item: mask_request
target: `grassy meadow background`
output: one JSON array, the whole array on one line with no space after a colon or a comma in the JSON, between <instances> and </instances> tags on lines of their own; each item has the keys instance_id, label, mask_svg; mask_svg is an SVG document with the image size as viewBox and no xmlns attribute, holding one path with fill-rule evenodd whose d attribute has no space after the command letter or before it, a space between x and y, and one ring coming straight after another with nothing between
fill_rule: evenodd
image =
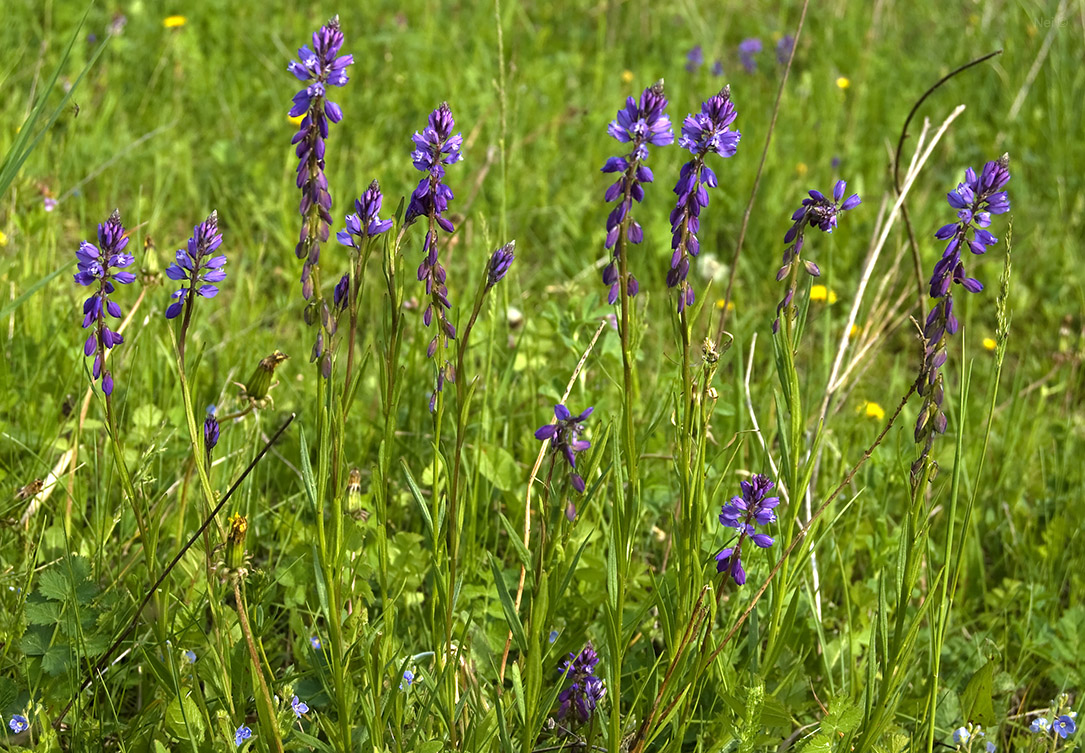
<instances>
[{"instance_id":1,"label":"grassy meadow background","mask_svg":"<svg viewBox=\"0 0 1085 753\"><path fill-rule=\"evenodd\" d=\"M567 399L574 414L591 406L586 494L554 557L573 564L536 658L497 680L509 624L495 577L515 591L527 482L545 424L608 307L603 284L605 159L621 151L605 129L627 97L664 78L673 124L729 83L743 139L734 158L710 161L720 181L703 213L693 343L715 334L732 258L783 72L774 46L797 25L802 3L500 2L502 80L496 7L486 3L97 2L6 0L0 24L0 154L7 154L75 34L48 109L93 61L0 202L0 745L52 750L233 750L238 726L253 728L250 750L270 749L230 591L210 573L219 527L184 557L115 663L84 693L58 733L50 727L105 647L122 632L151 579L135 521L121 494L97 390L81 418L88 381L74 251L116 207L130 229L140 280L115 294L126 314L146 289L123 345L113 353L114 401L128 466L155 522L159 567L171 559L203 519L165 310L173 286L161 273L200 221L217 209L229 261L219 297L202 301L189 341L194 404L236 410L238 387L276 348L291 356L278 370L273 405L223 427L211 478L221 494L289 413L299 417L222 511L247 516L249 616L275 696L304 698L312 711L299 721L283 706L279 721L286 750L445 750L621 750L651 710L688 616L668 612L668 568L677 488L674 423L680 356L673 297L666 287L674 181L687 155L675 145L651 150L655 181L634 211L646 234L629 259L641 285L637 371L641 500L628 550L619 693L606 620L622 406L621 342L606 326ZM959 64L1001 48L1002 54L954 78L925 101L901 159L908 163L924 116L939 124L959 103L967 106L932 153L907 202L927 275L942 249L932 232L954 218L944 198L969 168L1009 152L1011 210L990 228L1003 242L1012 217L1011 324L999 392L994 390L996 303L1006 243L969 262L986 291L957 298L962 325L946 364L949 431L934 450L942 470L930 488L929 590L942 553L955 452L963 423L959 499L976 499L960 550L960 580L943 640L935 710L929 707L930 622L920 619L913 675L894 699L891 723L870 741L842 708L861 711L879 682L873 661L881 578L892 579L909 492L915 398L822 521L815 537L819 589L804 553L786 592L774 589L650 742L649 750L849 750L913 750L946 743L986 694L988 739L1007 751L1037 744L1028 723L1063 692L1074 709L1085 686L1084 417L1082 391L1085 206L1085 5L1080 2L811 2L780 109L734 281L731 348L718 361L716 410L708 427L702 581L722 596L704 633L709 643L726 633L783 550L751 553L742 590L716 574L713 556L726 542L715 516L749 473L769 472L780 406L770 327L782 289L774 279L791 213L811 187L828 192L839 177L864 198L832 234L808 238L828 300L811 300L798 367L805 405L818 406L883 204L892 205L891 156L908 110L928 87ZM456 318L468 311L491 250L515 238L517 262L486 300L461 379L477 380L464 456L467 500L456 622L459 668L440 675L440 642L426 508L432 475L431 374L414 270L421 257L421 230L407 231L399 270L406 302L388 515L347 524L351 708L348 744L330 678L327 612L314 568L316 517L304 489L303 439L313 447L317 370L307 362L314 333L303 323L290 99L301 85L285 68L314 30L337 13L353 60L348 85L330 93L345 115L328 138L326 160L336 231L370 180L380 180L387 218L417 183L410 136L446 100L464 137L464 159L447 170L458 234L441 247ZM810 493L816 507L861 457L915 378L923 349L906 314L920 317L915 294L886 312L860 308L859 330L893 319L836 397ZM387 311L379 258L371 262L362 305L362 376L344 437L345 464L362 469L362 504L371 514L383 423L379 362ZM548 725L564 657L593 640L609 685L598 722L567 737ZM916 286L906 234L898 222L873 277L891 301ZM777 603L787 604L786 640L766 656L757 631ZM347 255L332 239L321 255L327 283L346 270ZM755 71L744 70L735 48L748 36L763 40ZM21 487L48 478L51 490L30 513ZM396 584L394 622L383 621L381 578ZM388 538L388 573L378 573L377 528ZM29 717L31 732L4 736L15 713ZM701 44L706 63L689 72L686 53ZM745 382L769 452L755 436ZM49 475L77 447L77 466Z\"/></svg>"}]
</instances>

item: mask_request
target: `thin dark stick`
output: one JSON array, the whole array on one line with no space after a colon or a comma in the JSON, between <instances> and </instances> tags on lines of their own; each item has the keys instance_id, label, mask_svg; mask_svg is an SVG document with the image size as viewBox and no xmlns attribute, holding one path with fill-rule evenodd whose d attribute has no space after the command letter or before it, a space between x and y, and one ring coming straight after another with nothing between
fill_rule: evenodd
<instances>
[{"instance_id":1,"label":"thin dark stick","mask_svg":"<svg viewBox=\"0 0 1085 753\"><path fill-rule=\"evenodd\" d=\"M908 126L923 102L937 89L956 75L1003 52L999 49L967 63L951 71L926 90L913 106L905 119L894 155L893 175L894 187L898 196L902 193L899 177L900 156L907 136ZM908 212L906 203L901 203L901 211L911 247L916 277L919 304L923 319L927 316L924 276L920 253Z\"/></svg>"},{"instance_id":2,"label":"thin dark stick","mask_svg":"<svg viewBox=\"0 0 1085 753\"><path fill-rule=\"evenodd\" d=\"M721 346L724 334L728 306L730 302L739 259L747 231L753 205L755 201L781 105L782 97L789 75L801 35L809 2L809 0L804 0L791 49L777 93L771 118L754 183L743 217L734 253L731 262L731 267L724 299L725 303L721 311L716 342L717 349Z\"/></svg>"},{"instance_id":3,"label":"thin dark stick","mask_svg":"<svg viewBox=\"0 0 1085 753\"><path fill-rule=\"evenodd\" d=\"M292 413L254 458L226 493L218 504L210 513L199 528L181 549L142 599L124 632L119 636L101 657L68 703L60 713L52 725L54 729L58 729L79 696L91 683L95 676L99 674L109 662L114 653L135 628L143 610L169 574L187 552L196 542L240 485L289 426L297 415Z\"/></svg>"}]
</instances>

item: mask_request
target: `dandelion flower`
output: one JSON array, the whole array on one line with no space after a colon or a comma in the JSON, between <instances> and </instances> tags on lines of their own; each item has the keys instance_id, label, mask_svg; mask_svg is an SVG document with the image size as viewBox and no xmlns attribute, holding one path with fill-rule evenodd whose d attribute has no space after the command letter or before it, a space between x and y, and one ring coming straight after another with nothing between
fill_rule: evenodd
<instances>
[{"instance_id":1,"label":"dandelion flower","mask_svg":"<svg viewBox=\"0 0 1085 753\"><path fill-rule=\"evenodd\" d=\"M715 305L716 309L721 311L726 308L727 312L730 313L734 311L735 305L733 301L728 301L724 298L716 299Z\"/></svg>"},{"instance_id":2,"label":"dandelion flower","mask_svg":"<svg viewBox=\"0 0 1085 753\"><path fill-rule=\"evenodd\" d=\"M885 417L885 411L878 403L870 401L864 401L859 410L865 417L875 419L879 421L883 420Z\"/></svg>"},{"instance_id":3,"label":"dandelion flower","mask_svg":"<svg viewBox=\"0 0 1085 753\"><path fill-rule=\"evenodd\" d=\"M859 335L862 331L858 324L852 324L849 330L848 335L849 339L853 339Z\"/></svg>"},{"instance_id":4,"label":"dandelion flower","mask_svg":"<svg viewBox=\"0 0 1085 753\"><path fill-rule=\"evenodd\" d=\"M989 337L985 337L982 341L982 345L985 350L992 351L996 349L997 343L994 339Z\"/></svg>"},{"instance_id":5,"label":"dandelion flower","mask_svg":"<svg viewBox=\"0 0 1085 753\"><path fill-rule=\"evenodd\" d=\"M177 15L172 15L167 17L163 21L163 26L170 29L183 27L186 24L187 20L185 16Z\"/></svg>"},{"instance_id":6,"label":"dandelion flower","mask_svg":"<svg viewBox=\"0 0 1085 753\"><path fill-rule=\"evenodd\" d=\"M627 84L632 83L634 79L634 75L632 71L627 69L622 72L621 77L622 82Z\"/></svg>"},{"instance_id":7,"label":"dandelion flower","mask_svg":"<svg viewBox=\"0 0 1085 753\"><path fill-rule=\"evenodd\" d=\"M811 287L810 294L810 300L814 302L824 302L830 305L835 304L838 299L837 293L829 289L824 285L816 284Z\"/></svg>"},{"instance_id":8,"label":"dandelion flower","mask_svg":"<svg viewBox=\"0 0 1085 753\"><path fill-rule=\"evenodd\" d=\"M837 78L835 82L837 87L842 90L847 90L850 86L850 80L846 77L841 76Z\"/></svg>"}]
</instances>

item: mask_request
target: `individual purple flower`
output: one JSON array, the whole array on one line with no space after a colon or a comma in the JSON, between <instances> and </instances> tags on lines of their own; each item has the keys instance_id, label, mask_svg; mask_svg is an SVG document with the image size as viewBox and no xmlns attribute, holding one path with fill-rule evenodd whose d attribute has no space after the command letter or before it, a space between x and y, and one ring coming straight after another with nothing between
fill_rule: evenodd
<instances>
[{"instance_id":1,"label":"individual purple flower","mask_svg":"<svg viewBox=\"0 0 1085 753\"><path fill-rule=\"evenodd\" d=\"M294 695L291 701L291 709L295 714L297 719L301 719L304 714L308 713L310 709L304 701L300 700L298 696Z\"/></svg>"},{"instance_id":2,"label":"individual purple flower","mask_svg":"<svg viewBox=\"0 0 1085 753\"><path fill-rule=\"evenodd\" d=\"M703 51L701 45L696 45L687 52L687 62L685 67L688 72L692 73L704 63Z\"/></svg>"},{"instance_id":3,"label":"individual purple flower","mask_svg":"<svg viewBox=\"0 0 1085 753\"><path fill-rule=\"evenodd\" d=\"M556 404L554 410L556 423L544 425L535 431L535 438L541 441L551 440L551 449L565 459L570 469L569 481L577 492L584 493L586 486L584 480L576 471L576 453L589 449L591 445L589 441L581 439L580 435L584 430L583 422L593 413L593 406L578 415L573 416L564 404ZM575 515L575 508L571 508L572 512L571 520Z\"/></svg>"},{"instance_id":4,"label":"individual purple flower","mask_svg":"<svg viewBox=\"0 0 1085 753\"><path fill-rule=\"evenodd\" d=\"M235 732L235 747L241 747L244 743L244 742L252 737L252 730L248 727L244 725L240 725Z\"/></svg>"},{"instance_id":5,"label":"individual purple flower","mask_svg":"<svg viewBox=\"0 0 1085 753\"><path fill-rule=\"evenodd\" d=\"M106 314L118 319L122 316L121 307L109 297L115 292L114 282L127 285L136 279L133 273L114 270L126 268L134 262L133 256L123 252L129 241L121 221L119 210L115 210L105 222L98 225L98 247L84 240L76 252L78 272L74 277L76 283L83 286L97 285L97 289L86 300L83 307L84 318L82 325L84 329L93 328L84 345L84 356L93 356L92 377L95 381L101 378L103 394L112 395L114 384L111 372L103 367L106 352L124 341L122 335L106 326Z\"/></svg>"},{"instance_id":6,"label":"individual purple flower","mask_svg":"<svg viewBox=\"0 0 1085 753\"><path fill-rule=\"evenodd\" d=\"M14 735L27 731L29 728L29 722L26 716L14 714L9 721L8 725Z\"/></svg>"},{"instance_id":7,"label":"individual purple flower","mask_svg":"<svg viewBox=\"0 0 1085 753\"><path fill-rule=\"evenodd\" d=\"M579 654L570 653L564 661L559 672L570 680L570 685L561 691L558 697L560 704L557 717L560 721L571 717L576 723L585 724L590 720L599 703L605 695L606 689L602 680L595 675L595 669L599 661L598 655L590 641Z\"/></svg>"},{"instance_id":8,"label":"individual purple flower","mask_svg":"<svg viewBox=\"0 0 1085 753\"><path fill-rule=\"evenodd\" d=\"M730 127L737 115L730 98L730 89L726 85L720 92L703 103L701 112L687 116L682 125L681 135L678 140L679 146L689 151L693 158L682 166L674 192L678 196L677 203L670 216L672 231L672 249L671 268L667 276L668 287L678 287L678 312L695 302L695 294L687 279L691 258L699 255L700 247L698 237L701 210L708 205L709 198L707 188L718 186L718 180L713 170L705 164L706 155L715 154L727 159L735 154L741 134Z\"/></svg>"},{"instance_id":9,"label":"individual purple flower","mask_svg":"<svg viewBox=\"0 0 1085 753\"><path fill-rule=\"evenodd\" d=\"M748 74L756 71L757 65L754 59L754 55L762 51L762 43L760 39L756 38L745 38L738 46L738 52L741 63Z\"/></svg>"},{"instance_id":10,"label":"individual purple flower","mask_svg":"<svg viewBox=\"0 0 1085 753\"><path fill-rule=\"evenodd\" d=\"M348 273L342 276L333 291L333 306L336 311L340 312L346 309L349 303L350 274Z\"/></svg>"},{"instance_id":11,"label":"individual purple flower","mask_svg":"<svg viewBox=\"0 0 1085 753\"><path fill-rule=\"evenodd\" d=\"M722 77L724 74L724 69L721 60L716 60L713 64L711 71L712 75L718 77Z\"/></svg>"},{"instance_id":12,"label":"individual purple flower","mask_svg":"<svg viewBox=\"0 0 1085 753\"><path fill-rule=\"evenodd\" d=\"M226 277L224 266L227 262L226 255L212 255L221 245L223 239L218 227L217 212L212 211L207 220L195 226L192 237L188 240L186 248L177 250L175 262L169 265L165 271L168 278L187 283L170 296L175 300L167 309L165 315L167 319L172 319L181 314L188 300L191 307L193 299L188 298L193 290L198 297L213 298L218 294L219 290L215 283L223 281Z\"/></svg>"},{"instance_id":13,"label":"individual purple flower","mask_svg":"<svg viewBox=\"0 0 1085 753\"><path fill-rule=\"evenodd\" d=\"M862 202L858 194L853 194L845 200L846 182L840 179L834 187L832 200L817 190L809 190L809 197L803 199L801 205L792 215L792 225L785 235L784 241L787 246L783 254L783 262L776 276L777 282L791 276L784 298L777 307L777 317L773 324L773 333L778 332L781 313L787 310L789 320L794 319L795 313L791 306L795 293L796 273L800 264L813 277L820 277L820 269L816 263L801 258L804 241L804 232L807 227L815 227L822 231L831 233L837 226L839 212L852 210Z\"/></svg>"},{"instance_id":14,"label":"individual purple flower","mask_svg":"<svg viewBox=\"0 0 1085 753\"><path fill-rule=\"evenodd\" d=\"M208 464L210 464L214 447L217 445L220 434L220 426L214 411L208 411L204 424L204 448Z\"/></svg>"},{"instance_id":15,"label":"individual purple flower","mask_svg":"<svg viewBox=\"0 0 1085 753\"><path fill-rule=\"evenodd\" d=\"M345 217L346 228L337 233L337 239L342 245L356 249L361 249L363 241L384 233L392 227L393 223L392 219L381 220L379 216L383 199L379 184L375 179L359 199L355 200L355 206L356 212Z\"/></svg>"},{"instance_id":16,"label":"individual purple flower","mask_svg":"<svg viewBox=\"0 0 1085 753\"><path fill-rule=\"evenodd\" d=\"M336 16L312 36L313 47L304 46L299 49L299 61L291 61L287 69L307 85L296 94L289 114L293 117L304 116L291 143L296 145L296 155L299 161L296 185L303 192L299 210L303 220L300 238L295 250L297 258L305 259L301 279L304 299L310 299L314 291L312 269L319 262L320 244L328 240L332 223L331 210L332 202L325 173L325 142L329 133L329 123L339 123L343 113L338 105L326 98L327 86L342 87L347 81L346 68L353 63L352 55L338 55L344 39Z\"/></svg>"},{"instance_id":17,"label":"individual purple flower","mask_svg":"<svg viewBox=\"0 0 1085 753\"><path fill-rule=\"evenodd\" d=\"M978 256L998 241L987 229L991 223L991 215L1009 211L1008 195L1003 189L1010 179L1008 154L999 159L987 162L978 176L971 167L966 170L965 181L947 195L948 203L957 213L957 222L943 226L935 233L935 237L948 242L942 257L934 266L929 288L930 295L935 303L926 320L923 333L924 361L916 382L917 393L924 398L915 426L915 441L925 446L913 467L913 474L918 473L930 451L935 435L945 433L948 421L941 407L944 395L941 367L947 359L946 344L949 337L957 332L959 324L953 310L952 282L975 294L983 289L983 284L967 275L960 253L963 246Z\"/></svg>"},{"instance_id":18,"label":"individual purple flower","mask_svg":"<svg viewBox=\"0 0 1085 753\"><path fill-rule=\"evenodd\" d=\"M1069 715L1062 715L1053 722L1052 727L1057 735L1061 738L1065 739L1076 731L1076 723L1073 717Z\"/></svg>"},{"instance_id":19,"label":"individual purple flower","mask_svg":"<svg viewBox=\"0 0 1085 753\"><path fill-rule=\"evenodd\" d=\"M405 691L409 689L413 684L415 680L415 674L410 670L408 669L404 671L399 687L400 690Z\"/></svg>"},{"instance_id":20,"label":"individual purple flower","mask_svg":"<svg viewBox=\"0 0 1085 753\"><path fill-rule=\"evenodd\" d=\"M775 50L778 63L782 65L786 65L793 51L795 41L793 36L789 35L785 35L777 42Z\"/></svg>"},{"instance_id":21,"label":"individual purple flower","mask_svg":"<svg viewBox=\"0 0 1085 753\"><path fill-rule=\"evenodd\" d=\"M50 196L46 196L43 200L43 207L46 212L51 212L55 210L59 202L54 198Z\"/></svg>"},{"instance_id":22,"label":"individual purple flower","mask_svg":"<svg viewBox=\"0 0 1085 753\"><path fill-rule=\"evenodd\" d=\"M608 127L609 134L619 142L631 144L631 149L626 155L610 157L600 170L605 173L620 173L619 179L606 190L605 201L618 203L608 216L605 248L613 250L613 259L603 271L602 280L609 288L608 300L611 305L619 301L620 284L624 284L626 294L631 298L637 294L639 286L635 276L622 270L624 255L624 240L639 244L643 239L643 230L640 224L631 218L630 211L633 201L641 202L645 194L642 184L653 182L653 173L643 162L648 158L648 145L663 146L673 143L674 138L669 117L664 113L667 103L661 81L645 89L639 100L629 97L625 105ZM624 273L627 279L621 280Z\"/></svg>"},{"instance_id":23,"label":"individual purple flower","mask_svg":"<svg viewBox=\"0 0 1085 753\"><path fill-rule=\"evenodd\" d=\"M439 344L447 349L450 341L455 339L456 329L446 315L451 309L446 282L446 272L439 259L438 250L438 229L451 233L455 231L451 221L443 216L454 194L444 182L445 167L459 161L462 156L462 133L453 134L455 120L447 103L443 103L429 115L427 126L411 138L416 146L411 156L415 168L426 174L413 192L404 219L408 224L419 218L427 218L427 227L423 248L424 258L418 269L417 275L419 282L425 282L426 293L430 300L423 314L424 325L428 327L437 319L437 332L428 344L427 357L435 358ZM442 391L445 381L454 381L454 370L446 358L442 366L436 362L436 386L430 400L430 411L435 409L438 394Z\"/></svg>"},{"instance_id":24,"label":"individual purple flower","mask_svg":"<svg viewBox=\"0 0 1085 753\"><path fill-rule=\"evenodd\" d=\"M504 278L511 266L515 258L515 240L513 240L493 252L487 267L487 290L495 285Z\"/></svg>"},{"instance_id":25,"label":"individual purple flower","mask_svg":"<svg viewBox=\"0 0 1085 753\"><path fill-rule=\"evenodd\" d=\"M774 539L766 534L757 532L756 525L765 526L776 521L775 509L779 503L779 498L765 496L774 488L774 482L762 474L755 474L751 479L740 483L741 494L732 498L729 503L723 506L719 518L721 525L739 530L739 537L734 546L723 549L717 556L717 572L727 573L737 585L744 585L746 581L746 574L741 562L741 547L747 537L759 548L768 548L774 543Z\"/></svg>"}]
</instances>

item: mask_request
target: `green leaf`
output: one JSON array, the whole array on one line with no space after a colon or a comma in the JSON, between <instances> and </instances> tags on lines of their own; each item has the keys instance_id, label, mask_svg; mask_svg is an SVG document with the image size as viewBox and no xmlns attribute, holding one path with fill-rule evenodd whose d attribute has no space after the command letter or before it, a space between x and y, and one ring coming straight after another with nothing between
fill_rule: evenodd
<instances>
[{"instance_id":1,"label":"green leaf","mask_svg":"<svg viewBox=\"0 0 1085 753\"><path fill-rule=\"evenodd\" d=\"M61 615L62 605L56 601L46 600L38 601L28 600L25 607L25 615L29 624L34 625L52 625L58 622Z\"/></svg>"},{"instance_id":2,"label":"green leaf","mask_svg":"<svg viewBox=\"0 0 1085 753\"><path fill-rule=\"evenodd\" d=\"M531 556L518 534L512 525L504 515L499 512L499 518L508 535L510 541L514 546L517 552L520 563L524 566L528 573L532 573L532 567Z\"/></svg>"},{"instance_id":3,"label":"green leaf","mask_svg":"<svg viewBox=\"0 0 1085 753\"><path fill-rule=\"evenodd\" d=\"M49 648L42 657L42 668L48 675L56 677L66 673L73 659L70 647L66 645L57 645Z\"/></svg>"},{"instance_id":4,"label":"green leaf","mask_svg":"<svg viewBox=\"0 0 1085 753\"><path fill-rule=\"evenodd\" d=\"M505 583L497 562L491 553L489 559L494 580L505 615L519 652L527 654L527 642L525 632L516 610L513 599Z\"/></svg>"},{"instance_id":5,"label":"green leaf","mask_svg":"<svg viewBox=\"0 0 1085 753\"><path fill-rule=\"evenodd\" d=\"M132 418L134 426L138 429L147 431L157 429L161 426L165 416L164 412L159 408L152 404L145 404L138 407L133 411Z\"/></svg>"},{"instance_id":6,"label":"green leaf","mask_svg":"<svg viewBox=\"0 0 1085 753\"><path fill-rule=\"evenodd\" d=\"M995 726L998 722L994 709L992 684L997 667L996 661L987 661L971 678L961 696L961 703L964 722L971 722L987 727Z\"/></svg>"},{"instance_id":7,"label":"green leaf","mask_svg":"<svg viewBox=\"0 0 1085 753\"><path fill-rule=\"evenodd\" d=\"M417 505L420 511L428 533L433 537L433 523L428 506L424 497L407 464L405 459L401 458L401 464L407 480L408 486Z\"/></svg>"},{"instance_id":8,"label":"green leaf","mask_svg":"<svg viewBox=\"0 0 1085 753\"><path fill-rule=\"evenodd\" d=\"M166 726L173 735L183 740L191 740L195 742L201 742L205 731L203 718L198 706L188 695L181 699L176 697L169 703L165 715Z\"/></svg>"}]
</instances>

